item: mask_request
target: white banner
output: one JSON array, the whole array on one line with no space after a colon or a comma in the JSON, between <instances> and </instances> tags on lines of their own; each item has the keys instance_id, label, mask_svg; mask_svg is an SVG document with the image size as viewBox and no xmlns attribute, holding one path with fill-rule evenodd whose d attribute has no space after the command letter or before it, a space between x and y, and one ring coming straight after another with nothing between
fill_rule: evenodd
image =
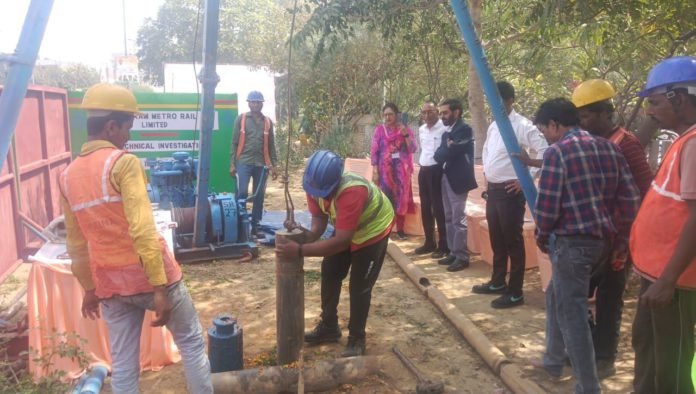
<instances>
[{"instance_id":1,"label":"white banner","mask_svg":"<svg viewBox=\"0 0 696 394\"><path fill-rule=\"evenodd\" d=\"M126 144L124 149L130 152L165 152L188 151L198 151L200 142L192 140L143 140L141 141L130 141Z\"/></svg>"},{"instance_id":2,"label":"white banner","mask_svg":"<svg viewBox=\"0 0 696 394\"><path fill-rule=\"evenodd\" d=\"M132 131L183 131L200 130L201 126L201 121L200 112L192 111L142 111L143 115L136 117L133 124ZM218 114L216 110L214 113L214 123L213 130L219 130L218 119Z\"/></svg>"}]
</instances>

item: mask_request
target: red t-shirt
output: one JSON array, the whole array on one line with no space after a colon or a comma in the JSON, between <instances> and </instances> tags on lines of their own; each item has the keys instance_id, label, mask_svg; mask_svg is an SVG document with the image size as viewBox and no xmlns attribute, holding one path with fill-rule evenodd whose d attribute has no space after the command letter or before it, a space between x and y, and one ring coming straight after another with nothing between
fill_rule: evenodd
<instances>
[{"instance_id":1,"label":"red t-shirt","mask_svg":"<svg viewBox=\"0 0 696 394\"><path fill-rule=\"evenodd\" d=\"M334 226L337 230L342 230L353 231L357 230L359 222L359 218L368 200L368 191L366 187L356 185L347 188L343 190L336 201L336 218ZM391 232L391 224L385 231L370 239L360 244L351 243L351 251L357 250L364 247L374 244L381 240ZM328 217L320 208L317 201L309 195L307 195L308 208L313 217ZM331 203L331 199L324 199L325 211L328 211Z\"/></svg>"},{"instance_id":2,"label":"red t-shirt","mask_svg":"<svg viewBox=\"0 0 696 394\"><path fill-rule=\"evenodd\" d=\"M647 161L645 152L639 140L631 133L622 129L625 134L618 145L626 160L635 182L640 192L641 198L644 198L651 185L654 175Z\"/></svg>"}]
</instances>

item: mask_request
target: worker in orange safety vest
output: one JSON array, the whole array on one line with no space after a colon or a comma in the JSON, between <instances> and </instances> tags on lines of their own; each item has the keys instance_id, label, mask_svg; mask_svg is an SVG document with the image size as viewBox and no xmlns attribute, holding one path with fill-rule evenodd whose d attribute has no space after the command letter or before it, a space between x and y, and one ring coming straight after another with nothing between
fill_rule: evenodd
<instances>
[{"instance_id":1,"label":"worker in orange safety vest","mask_svg":"<svg viewBox=\"0 0 696 394\"><path fill-rule=\"evenodd\" d=\"M251 233L255 237L258 231L258 225L262 217L266 183L260 184L264 167L270 171L273 179L277 178L276 159L273 124L269 118L262 113L264 98L260 91L251 91L248 95L247 100L250 112L244 113L237 119L231 147L229 172L232 177L238 177L237 190L239 199L245 199L248 195L249 181L253 179L252 193L258 193L254 199L251 217Z\"/></svg>"},{"instance_id":2,"label":"worker in orange safety vest","mask_svg":"<svg viewBox=\"0 0 696 394\"><path fill-rule=\"evenodd\" d=\"M114 393L137 393L140 368L140 338L145 310L154 310L156 317L151 326L167 326L181 352L189 391L195 393L213 393L209 362L206 355L202 332L196 311L186 287L182 281L182 272L166 242L156 229L146 187L147 180L140 159L122 150L129 139L135 116L139 114L135 96L124 87L101 83L87 89L81 107L87 111L88 140L82 147L79 156L61 173L59 182L67 234L67 249L72 260L72 271L86 292L81 306L83 317L94 319L103 317L109 328L112 362L112 389Z\"/></svg>"},{"instance_id":3,"label":"worker in orange safety vest","mask_svg":"<svg viewBox=\"0 0 696 394\"><path fill-rule=\"evenodd\" d=\"M690 377L692 359L694 354L694 326L696 322L696 58L683 56L666 59L653 67L649 73L646 85L640 95L647 98L647 114L657 121L661 127L677 132L680 136L670 147L665 155L632 227L630 248L635 270L642 278L640 298L633 326L633 346L636 354L634 384L635 393L694 393Z\"/></svg>"}]
</instances>

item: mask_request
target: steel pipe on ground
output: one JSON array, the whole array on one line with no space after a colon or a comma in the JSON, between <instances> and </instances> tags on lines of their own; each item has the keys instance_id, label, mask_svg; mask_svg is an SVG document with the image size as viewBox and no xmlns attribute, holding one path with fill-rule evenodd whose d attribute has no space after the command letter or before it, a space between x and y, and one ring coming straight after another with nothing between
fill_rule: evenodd
<instances>
[{"instance_id":1,"label":"steel pipe on ground","mask_svg":"<svg viewBox=\"0 0 696 394\"><path fill-rule=\"evenodd\" d=\"M424 272L416 265L394 244L390 243L387 249L388 254L399 266L413 282L456 328L491 368L515 394L540 394L546 392L535 383L523 377L519 367L508 360L504 353L493 344L474 323L465 316L441 291L431 284Z\"/></svg>"},{"instance_id":2,"label":"steel pipe on ground","mask_svg":"<svg viewBox=\"0 0 696 394\"><path fill-rule=\"evenodd\" d=\"M258 393L272 393L284 391L297 392L298 374L299 370L296 368L277 366L245 370L216 373L212 374L213 387L216 394L241 393L249 394ZM376 356L362 356L358 357L344 358L328 361L320 361L312 366L303 369L304 389L308 391L325 391L334 389L340 385L356 382L378 372L381 366L381 359Z\"/></svg>"}]
</instances>

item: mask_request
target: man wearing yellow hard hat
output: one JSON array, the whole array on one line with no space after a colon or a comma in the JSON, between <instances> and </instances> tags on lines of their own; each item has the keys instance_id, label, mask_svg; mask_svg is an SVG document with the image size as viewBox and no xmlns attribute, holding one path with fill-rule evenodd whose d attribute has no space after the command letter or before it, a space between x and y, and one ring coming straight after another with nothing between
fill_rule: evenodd
<instances>
[{"instance_id":1,"label":"man wearing yellow hard hat","mask_svg":"<svg viewBox=\"0 0 696 394\"><path fill-rule=\"evenodd\" d=\"M636 137L615 123L615 110L612 100L616 94L614 89L608 81L600 79L590 79L579 84L572 94L572 101L578 109L581 127L593 135L608 139L618 145L627 162L642 199L647 192L653 177L642 146ZM601 379L615 374L615 360L617 352L623 304L623 294L625 289L628 270L626 262L627 256L620 256L604 265L592 278L590 284L590 294L596 289L596 309L594 325L592 332L598 376Z\"/></svg>"},{"instance_id":2,"label":"man wearing yellow hard hat","mask_svg":"<svg viewBox=\"0 0 696 394\"><path fill-rule=\"evenodd\" d=\"M189 391L193 393L213 393L209 363L196 310L182 278L180 267L162 236L157 232L146 188L146 175L138 158L124 151L138 108L135 96L122 86L100 83L87 90L81 106L87 111L88 141L82 146L80 154L61 174L59 182L67 232L67 249L72 260L72 271L86 292L81 306L83 317L94 319L103 317L108 325L112 359L112 389L114 393L137 393L140 368L140 336L145 310L154 310L156 317L152 326L166 325L181 353Z\"/></svg>"}]
</instances>

